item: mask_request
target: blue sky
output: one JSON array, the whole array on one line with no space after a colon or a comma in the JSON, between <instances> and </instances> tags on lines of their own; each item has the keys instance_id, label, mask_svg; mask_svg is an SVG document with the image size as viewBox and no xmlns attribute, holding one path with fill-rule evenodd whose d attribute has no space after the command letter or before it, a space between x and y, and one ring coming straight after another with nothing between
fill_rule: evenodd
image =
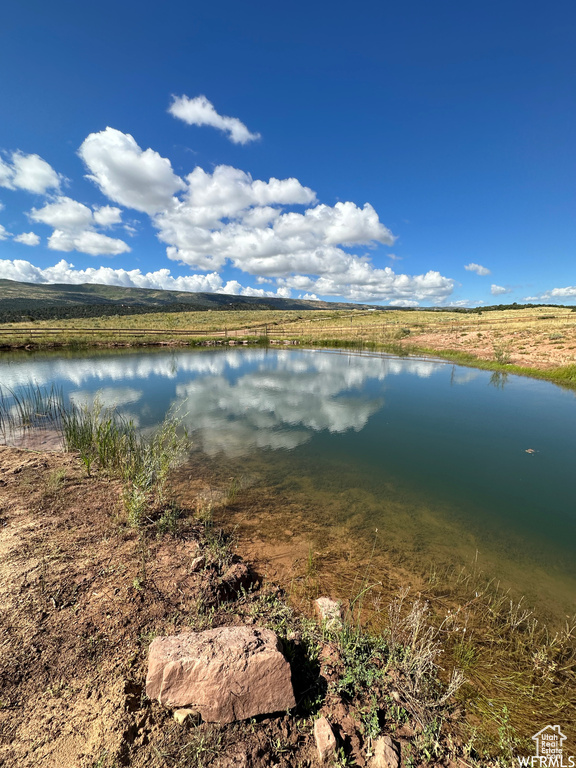
<instances>
[{"instance_id":1,"label":"blue sky","mask_svg":"<svg viewBox=\"0 0 576 768\"><path fill-rule=\"evenodd\" d=\"M351 4L297 1L290 4L219 2L201 5L177 0L163 5L103 0L97 5L57 1L12 3L4 9L0 38L0 277L38 282L105 282L114 284L414 305L472 305L534 300L573 304L576 298L575 239L576 6L572 3L407 1Z\"/></svg>"}]
</instances>

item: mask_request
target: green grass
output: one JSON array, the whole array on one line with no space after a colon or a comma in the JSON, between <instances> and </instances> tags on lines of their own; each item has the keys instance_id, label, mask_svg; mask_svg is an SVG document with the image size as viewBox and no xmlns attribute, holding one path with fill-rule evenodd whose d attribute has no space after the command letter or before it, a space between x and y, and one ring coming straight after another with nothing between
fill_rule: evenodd
<instances>
[{"instance_id":1,"label":"green grass","mask_svg":"<svg viewBox=\"0 0 576 768\"><path fill-rule=\"evenodd\" d=\"M89 476L94 466L112 476L121 478L123 482L123 500L129 523L139 528L146 520L153 522L152 515L167 504L167 484L169 472L184 455L187 447L187 435L179 433L177 420L169 416L149 437L141 436L131 421L124 420L112 409L103 409L97 402L91 407L86 406L62 408L61 414L62 428L67 451L77 450ZM164 510L162 525L172 525Z\"/></svg>"},{"instance_id":2,"label":"green grass","mask_svg":"<svg viewBox=\"0 0 576 768\"><path fill-rule=\"evenodd\" d=\"M503 373L513 374L553 382L568 388L576 388L576 364L571 364L548 369L541 369L505 362L506 356L505 350L503 360L500 354L501 360L486 360L468 352L438 348L422 347L411 345L403 345L391 342L340 338L318 338L308 337L302 339L301 344L309 347L375 351L379 351L404 357L421 354L442 358L467 367L471 367Z\"/></svg>"},{"instance_id":3,"label":"green grass","mask_svg":"<svg viewBox=\"0 0 576 768\"><path fill-rule=\"evenodd\" d=\"M31 385L19 394L7 390L0 391L0 431L6 441L23 431L49 427L61 433L66 451L78 453L88 477L96 470L121 480L123 485L123 501L129 524L138 527L160 517L162 528L174 528L177 512L168 508L168 479L171 469L184 457L188 444L187 434L180 429L178 420L169 415L160 426L149 435L144 436L137 430L132 421L125 420L113 409L102 407L97 399L91 407L64 404L61 392L55 388L45 389Z\"/></svg>"},{"instance_id":4,"label":"green grass","mask_svg":"<svg viewBox=\"0 0 576 768\"><path fill-rule=\"evenodd\" d=\"M452 350L413 347L410 351L414 353L420 353L434 355L452 361L461 365L504 373L510 373L554 382L570 388L576 388L576 364L572 364L544 370L525 366L482 359L470 353Z\"/></svg>"},{"instance_id":5,"label":"green grass","mask_svg":"<svg viewBox=\"0 0 576 768\"><path fill-rule=\"evenodd\" d=\"M0 434L5 440L15 434L19 434L27 430L49 428L60 423L62 395L59 389L53 386L46 390L29 383L21 392L17 393L8 388L0 387Z\"/></svg>"}]
</instances>

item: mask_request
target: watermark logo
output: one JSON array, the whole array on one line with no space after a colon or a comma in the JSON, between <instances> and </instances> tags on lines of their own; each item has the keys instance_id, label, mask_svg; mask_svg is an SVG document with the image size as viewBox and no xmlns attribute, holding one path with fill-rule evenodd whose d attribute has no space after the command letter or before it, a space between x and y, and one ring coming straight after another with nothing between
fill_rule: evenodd
<instances>
[{"instance_id":1,"label":"watermark logo","mask_svg":"<svg viewBox=\"0 0 576 768\"><path fill-rule=\"evenodd\" d=\"M517 757L519 766L528 766L531 768L576 768L576 757L564 755L563 744L567 737L562 732L559 725L547 725L531 737L535 743L536 755L529 757Z\"/></svg>"}]
</instances>

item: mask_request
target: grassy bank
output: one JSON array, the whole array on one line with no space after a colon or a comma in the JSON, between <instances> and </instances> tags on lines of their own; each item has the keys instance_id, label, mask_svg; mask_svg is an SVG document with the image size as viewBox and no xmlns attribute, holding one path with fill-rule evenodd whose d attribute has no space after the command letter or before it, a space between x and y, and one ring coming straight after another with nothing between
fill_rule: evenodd
<instances>
[{"instance_id":1,"label":"grassy bank","mask_svg":"<svg viewBox=\"0 0 576 768\"><path fill-rule=\"evenodd\" d=\"M399 356L422 355L441 358L459 365L492 371L503 376L513 374L553 382L569 388L576 388L576 363L544 369L485 359L469 352L429 347L421 347L411 344L394 341L389 342L340 338L317 339L305 338L300 342L307 347L361 350L382 352Z\"/></svg>"},{"instance_id":2,"label":"grassy bank","mask_svg":"<svg viewBox=\"0 0 576 768\"><path fill-rule=\"evenodd\" d=\"M314 765L312 727L316 717L325 715L340 728L336 765L361 765L378 735L390 734L399 745L403 766L430 765L458 759L471 766L510 765L516 753L530 753L529 735L543 722L572 722L576 708L574 625L568 624L553 633L539 623L529 610L480 574L433 575L426 591L414 596L403 590L387 604L372 599L378 589L378 575L363 567L357 592L344 606L344 625L330 629L291 607L289 597L257 578L229 590L229 568L240 561L237 542L214 524L215 512L223 520L243 503L243 490L232 482L215 494L209 480L197 479L194 504L182 508L173 497L170 471L184 455L185 441L173 419L147 438L106 409L63 408L57 392L30 391L25 398L0 400L4 434L39 427L58 430L71 454L39 454L2 449L0 503L9 555L2 560L7 640L0 652L0 734L5 738L5 765L51 765L52 746L68 736L67 718L92 734L82 764L90 766L224 766L240 744L255 765ZM298 705L286 716L224 726L194 723L178 728L168 712L142 694L148 644L155 635L241 622L268 626L278 632L293 669ZM90 702L92 690L104 691L103 698ZM22 600L22 572L26 573L26 599ZM20 530L28 530L25 544L17 538Z\"/></svg>"},{"instance_id":3,"label":"grassy bank","mask_svg":"<svg viewBox=\"0 0 576 768\"><path fill-rule=\"evenodd\" d=\"M474 313L419 311L320 310L315 312L283 311L215 311L147 314L121 317L103 317L89 320L37 321L26 328L20 323L0 324L0 347L6 349L81 349L123 346L225 344L231 341L253 343L289 341L300 345L370 349L400 354L430 354L440 356L460 364L483 368L499 373L512 373L544 379L570 387L576 386L576 313L565 307L530 307Z\"/></svg>"}]
</instances>

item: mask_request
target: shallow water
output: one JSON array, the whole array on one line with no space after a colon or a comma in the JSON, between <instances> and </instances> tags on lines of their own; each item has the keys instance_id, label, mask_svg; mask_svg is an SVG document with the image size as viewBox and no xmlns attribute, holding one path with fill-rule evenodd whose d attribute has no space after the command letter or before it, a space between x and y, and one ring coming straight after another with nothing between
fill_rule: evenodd
<instances>
[{"instance_id":1,"label":"shallow water","mask_svg":"<svg viewBox=\"0 0 576 768\"><path fill-rule=\"evenodd\" d=\"M104 405L114 405L143 429L153 428L171 408L184 420L194 443L194 461L222 476L259 488L268 505L257 511L251 525L265 529L268 540L288 529L306 530L315 549L330 541L332 569L340 551L350 570L350 540L362 542L367 552L377 545L377 555L416 577L445 568L479 567L556 615L576 608L576 472L576 402L574 393L545 382L455 366L442 361L325 350L236 349L102 352L95 354L9 354L0 359L0 384L16 391L30 383L60 386L69 402L92 403L96 395Z\"/></svg>"}]
</instances>

